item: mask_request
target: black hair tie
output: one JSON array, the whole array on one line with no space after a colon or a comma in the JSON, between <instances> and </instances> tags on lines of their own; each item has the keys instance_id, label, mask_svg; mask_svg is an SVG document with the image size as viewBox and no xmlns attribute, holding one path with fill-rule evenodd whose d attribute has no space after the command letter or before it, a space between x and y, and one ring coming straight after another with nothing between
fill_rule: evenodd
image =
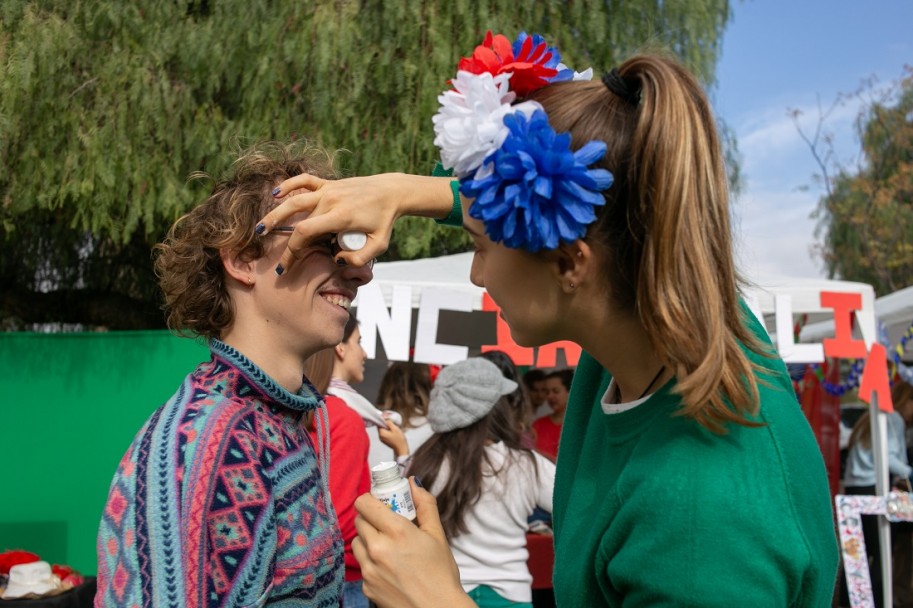
<instances>
[{"instance_id":1,"label":"black hair tie","mask_svg":"<svg viewBox=\"0 0 913 608\"><path fill-rule=\"evenodd\" d=\"M623 77L619 73L617 68L614 68L602 76L602 81L608 90L630 104L635 106L639 104L640 100L639 92L632 91L627 84Z\"/></svg>"}]
</instances>

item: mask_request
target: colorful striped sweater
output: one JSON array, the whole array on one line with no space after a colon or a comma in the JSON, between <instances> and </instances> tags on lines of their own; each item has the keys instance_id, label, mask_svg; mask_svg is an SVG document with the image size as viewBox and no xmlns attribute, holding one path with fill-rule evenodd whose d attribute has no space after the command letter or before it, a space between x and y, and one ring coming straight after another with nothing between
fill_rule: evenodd
<instances>
[{"instance_id":1,"label":"colorful striped sweater","mask_svg":"<svg viewBox=\"0 0 913 608\"><path fill-rule=\"evenodd\" d=\"M297 395L289 393L235 349L217 340L211 340L212 360L199 365L185 380L175 395L149 418L122 459L111 486L98 533L98 589L94 606L183 607L252 606L338 607L343 577L343 543L314 450L301 418L304 412L321 406L321 397L306 381Z\"/></svg>"}]
</instances>

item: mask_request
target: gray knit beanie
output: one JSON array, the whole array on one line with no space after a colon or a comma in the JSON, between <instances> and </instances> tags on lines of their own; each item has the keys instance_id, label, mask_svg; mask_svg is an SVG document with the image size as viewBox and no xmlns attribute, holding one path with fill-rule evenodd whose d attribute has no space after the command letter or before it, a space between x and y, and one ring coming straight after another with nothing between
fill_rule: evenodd
<instances>
[{"instance_id":1,"label":"gray knit beanie","mask_svg":"<svg viewBox=\"0 0 913 608\"><path fill-rule=\"evenodd\" d=\"M481 358L472 358L444 367L436 379L430 395L427 418L433 431L438 434L466 427L486 416L497 402L501 396L514 392L518 387L517 383L504 377L500 369L491 361Z\"/></svg>"}]
</instances>

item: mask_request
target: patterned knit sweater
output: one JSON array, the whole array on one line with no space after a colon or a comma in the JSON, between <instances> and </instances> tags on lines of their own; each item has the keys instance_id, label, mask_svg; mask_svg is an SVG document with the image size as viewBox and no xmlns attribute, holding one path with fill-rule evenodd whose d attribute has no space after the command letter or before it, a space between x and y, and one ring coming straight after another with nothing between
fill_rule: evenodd
<instances>
[{"instance_id":1,"label":"patterned knit sweater","mask_svg":"<svg viewBox=\"0 0 913 608\"><path fill-rule=\"evenodd\" d=\"M311 607L338 606L343 576L343 544L310 438L300 421L303 412L320 407L320 396L306 381L297 395L288 392L232 347L213 339L210 344L213 357L188 376L175 395L149 418L124 456L112 482L98 535L98 589L94 606L154 607L279 606Z\"/></svg>"}]
</instances>

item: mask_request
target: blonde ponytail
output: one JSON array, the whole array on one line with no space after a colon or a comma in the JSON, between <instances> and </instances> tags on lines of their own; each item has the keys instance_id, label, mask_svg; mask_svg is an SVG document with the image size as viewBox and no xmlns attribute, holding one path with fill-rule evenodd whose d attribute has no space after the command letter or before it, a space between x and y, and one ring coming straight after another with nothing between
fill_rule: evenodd
<instances>
[{"instance_id":1,"label":"blonde ponytail","mask_svg":"<svg viewBox=\"0 0 913 608\"><path fill-rule=\"evenodd\" d=\"M766 355L764 348L745 326L739 303L739 277L733 261L727 183L722 152L710 106L699 83L687 70L669 57L646 55L630 58L616 72L640 102L612 92L600 81L549 86L534 97L545 106L552 124L558 131L570 131L575 147L594 139L606 141L608 151L600 165L614 172L616 183L606 194L607 204L587 235L608 250L608 282L615 305L636 311L660 359L675 372L683 404L681 412L715 432L724 432L726 423L756 424L749 418L758 411L758 392L753 365L741 346Z\"/></svg>"}]
</instances>

